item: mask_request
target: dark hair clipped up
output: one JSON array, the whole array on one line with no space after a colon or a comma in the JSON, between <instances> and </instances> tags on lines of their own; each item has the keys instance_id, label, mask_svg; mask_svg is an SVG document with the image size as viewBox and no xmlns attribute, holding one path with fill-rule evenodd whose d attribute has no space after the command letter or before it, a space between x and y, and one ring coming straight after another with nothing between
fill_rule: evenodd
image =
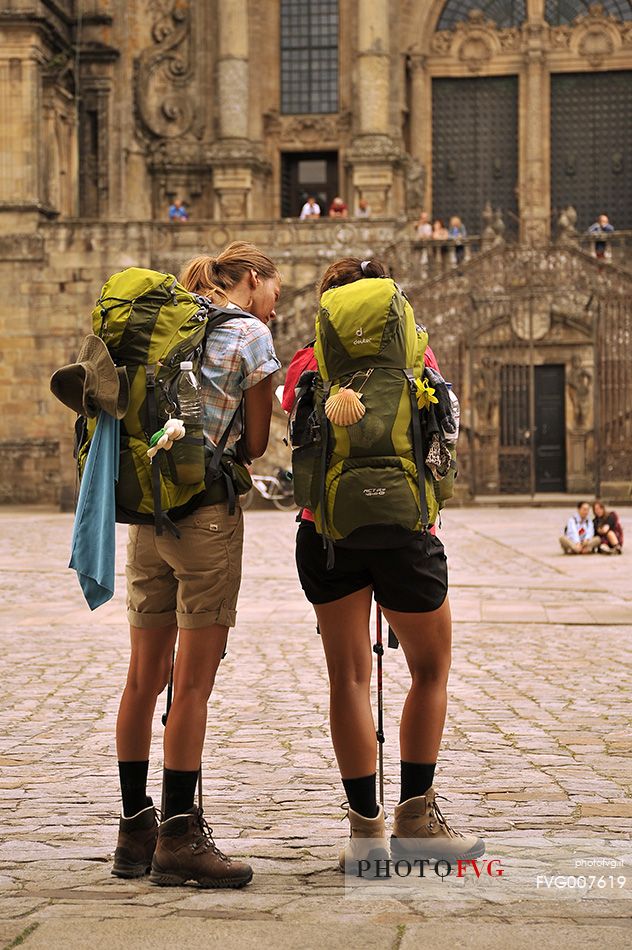
<instances>
[{"instance_id":1,"label":"dark hair clipped up","mask_svg":"<svg viewBox=\"0 0 632 950\"><path fill-rule=\"evenodd\" d=\"M384 265L375 259L362 261L360 258L348 257L339 260L330 265L325 272L319 285L319 296L331 288L351 283L364 278L378 278L387 277L388 273Z\"/></svg>"}]
</instances>

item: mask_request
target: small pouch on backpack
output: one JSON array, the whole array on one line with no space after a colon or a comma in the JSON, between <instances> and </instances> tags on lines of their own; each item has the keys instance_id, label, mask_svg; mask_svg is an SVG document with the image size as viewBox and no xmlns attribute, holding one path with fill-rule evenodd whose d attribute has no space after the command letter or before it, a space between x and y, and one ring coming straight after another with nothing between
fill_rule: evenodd
<instances>
[{"instance_id":1,"label":"small pouch on backpack","mask_svg":"<svg viewBox=\"0 0 632 950\"><path fill-rule=\"evenodd\" d=\"M169 451L162 451L158 453L161 469L176 485L196 485L204 481L206 471L203 429L202 425L195 425L187 424L185 437L175 441Z\"/></svg>"},{"instance_id":2,"label":"small pouch on backpack","mask_svg":"<svg viewBox=\"0 0 632 950\"><path fill-rule=\"evenodd\" d=\"M295 502L300 507L312 510L318 505L318 496L319 478L322 462L322 450L319 442L313 442L310 444L294 448L292 456L293 490Z\"/></svg>"},{"instance_id":3,"label":"small pouch on backpack","mask_svg":"<svg viewBox=\"0 0 632 950\"><path fill-rule=\"evenodd\" d=\"M320 426L316 415L314 394L317 375L316 371L305 370L300 376L296 390L296 398L289 419L290 444L295 448L310 445L320 441Z\"/></svg>"},{"instance_id":4,"label":"small pouch on backpack","mask_svg":"<svg viewBox=\"0 0 632 950\"><path fill-rule=\"evenodd\" d=\"M226 454L222 456L220 466L221 470L226 473L232 482L236 495L242 495L247 493L252 487L252 480L248 469L230 454Z\"/></svg>"}]
</instances>

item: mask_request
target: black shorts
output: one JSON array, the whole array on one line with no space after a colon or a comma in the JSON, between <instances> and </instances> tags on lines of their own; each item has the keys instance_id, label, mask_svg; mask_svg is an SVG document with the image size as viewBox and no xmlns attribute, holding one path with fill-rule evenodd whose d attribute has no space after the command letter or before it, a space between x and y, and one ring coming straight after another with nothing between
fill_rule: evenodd
<instances>
[{"instance_id":1,"label":"black shorts","mask_svg":"<svg viewBox=\"0 0 632 950\"><path fill-rule=\"evenodd\" d=\"M443 545L437 537L427 533L398 548L390 549L355 549L336 547L334 568L328 571L326 567L327 553L313 523L305 521L299 527L296 543L296 560L301 585L308 600L315 605L333 602L368 586L373 588L376 601L384 608L402 612L429 612L439 608L447 595L448 581L447 563Z\"/></svg>"}]
</instances>

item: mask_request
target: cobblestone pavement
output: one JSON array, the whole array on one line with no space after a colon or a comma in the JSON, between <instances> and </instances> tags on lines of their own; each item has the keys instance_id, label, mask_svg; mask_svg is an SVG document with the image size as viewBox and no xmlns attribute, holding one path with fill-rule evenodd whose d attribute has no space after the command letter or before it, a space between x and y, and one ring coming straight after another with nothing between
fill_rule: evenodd
<instances>
[{"instance_id":1,"label":"cobblestone pavement","mask_svg":"<svg viewBox=\"0 0 632 950\"><path fill-rule=\"evenodd\" d=\"M92 614L84 604L74 574L66 569L72 517L42 509L5 509L0 512L2 604L0 794L0 946L29 948L220 946L225 950L258 946L355 948L472 947L575 947L588 941L616 948L632 945L628 925L632 908L630 666L632 631L631 551L622 557L563 557L557 543L562 509L460 509L446 513L442 533L448 551L455 630L448 721L436 780L446 814L456 826L485 836L488 859L502 860L503 876L476 873L385 881L364 887L346 887L333 865L347 826L339 821L343 796L328 735L326 674L313 616L295 580L292 549L293 515L264 510L248 512L245 574L238 619L211 703L205 757L205 806L221 848L252 858L256 876L251 886L236 893L153 887L146 881L125 882L109 876L119 803L113 734L117 704L126 668L127 640L123 606L124 528L119 537L117 592L113 601ZM387 650L385 674L387 813L397 801L397 720L406 681L403 655ZM159 800L161 760L159 703L150 771L150 792ZM632 540L632 509L619 512Z\"/></svg>"}]
</instances>

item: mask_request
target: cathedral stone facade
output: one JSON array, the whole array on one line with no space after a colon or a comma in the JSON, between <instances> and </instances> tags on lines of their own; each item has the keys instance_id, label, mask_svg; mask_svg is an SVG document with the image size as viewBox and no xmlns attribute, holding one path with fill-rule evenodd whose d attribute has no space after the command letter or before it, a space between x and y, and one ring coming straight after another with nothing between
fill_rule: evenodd
<instances>
[{"instance_id":1,"label":"cathedral stone facade","mask_svg":"<svg viewBox=\"0 0 632 950\"><path fill-rule=\"evenodd\" d=\"M75 356L100 286L111 272L133 264L174 271L190 256L240 237L258 243L277 260L285 281L276 340L285 362L295 344L309 337L315 302L314 285L325 264L343 254L382 255L409 292L440 358L462 392L464 409L462 492L607 491L620 498L629 479L630 375L619 362L631 355L629 234L632 224L632 7L628 0L589 3L579 0L56 0L0 0L0 273L5 291L1 305L2 501L60 502L73 495L72 419L47 391L50 372ZM464 259L419 241L414 224L422 209L445 222L459 214L470 234ZM601 260L582 235L601 211L609 214L618 234ZM314 194L324 213L318 222L297 219L307 195ZM348 206L348 218L328 218L325 211L338 194ZM170 222L167 209L179 197L188 211L188 222ZM267 464L285 461L276 441Z\"/></svg>"}]
</instances>

